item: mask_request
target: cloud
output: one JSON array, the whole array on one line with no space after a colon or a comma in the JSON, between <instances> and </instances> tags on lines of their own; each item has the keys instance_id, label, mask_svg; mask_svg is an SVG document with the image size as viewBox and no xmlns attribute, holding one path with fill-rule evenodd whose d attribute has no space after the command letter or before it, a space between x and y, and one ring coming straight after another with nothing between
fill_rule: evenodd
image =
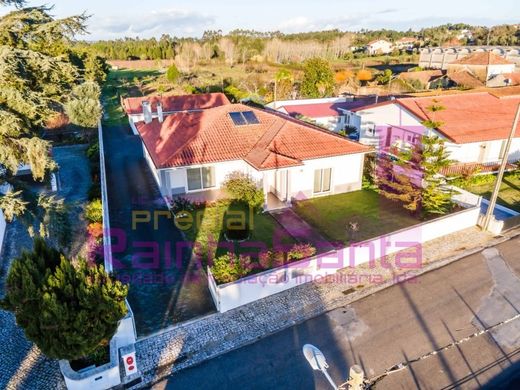
<instances>
[{"instance_id":1,"label":"cloud","mask_svg":"<svg viewBox=\"0 0 520 390\"><path fill-rule=\"evenodd\" d=\"M302 16L291 18L284 21L277 26L277 29L284 32L298 32L313 31L337 29L345 30L357 28L357 26L362 24L367 19L367 15L361 15L353 15L331 18L325 18L312 20L312 19Z\"/></svg>"},{"instance_id":2,"label":"cloud","mask_svg":"<svg viewBox=\"0 0 520 390\"><path fill-rule=\"evenodd\" d=\"M89 27L92 34L91 38L96 39L100 37L107 38L112 38L124 36L132 36L147 37L156 36L166 33L174 35L179 35L190 34L197 30L201 30L213 25L215 21L214 17L204 14L192 11L180 9L168 9L170 10L153 11L144 13L127 15L119 15L116 17L93 17Z\"/></svg>"}]
</instances>

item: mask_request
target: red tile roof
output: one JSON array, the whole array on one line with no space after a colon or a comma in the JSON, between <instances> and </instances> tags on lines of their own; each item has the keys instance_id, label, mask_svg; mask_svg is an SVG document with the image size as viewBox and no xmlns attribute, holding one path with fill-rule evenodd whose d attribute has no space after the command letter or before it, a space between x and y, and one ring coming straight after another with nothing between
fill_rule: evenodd
<instances>
[{"instance_id":1,"label":"red tile roof","mask_svg":"<svg viewBox=\"0 0 520 390\"><path fill-rule=\"evenodd\" d=\"M330 132L277 113L261 110L238 104L233 104L200 111L183 112L167 115L161 124L157 119L148 124L139 121L136 126L147 149L157 168L163 168L237 160L244 160L258 170L262 170L301 165L304 160L358 153L369 152L370 148ZM234 111L253 111L259 120L259 124L235 126L228 113Z\"/></svg>"},{"instance_id":2,"label":"red tile roof","mask_svg":"<svg viewBox=\"0 0 520 390\"><path fill-rule=\"evenodd\" d=\"M197 94L177 96L158 96L132 97L124 99L123 104L126 114L142 114L142 102L147 101L151 103L152 111L156 112L157 103L160 101L163 107L163 112L170 112L190 110L205 109L211 108L228 104L230 103L226 96L222 93L210 93L206 94Z\"/></svg>"},{"instance_id":3,"label":"red tile roof","mask_svg":"<svg viewBox=\"0 0 520 390\"><path fill-rule=\"evenodd\" d=\"M449 64L474 65L492 65L507 64L511 65L513 63L498 55L491 52L474 52L474 53L454 61Z\"/></svg>"},{"instance_id":4,"label":"red tile roof","mask_svg":"<svg viewBox=\"0 0 520 390\"><path fill-rule=\"evenodd\" d=\"M335 103L313 103L292 105L288 105L281 107L290 115L294 117L301 115L310 118L318 118L338 116L342 115L343 113L340 109L351 111L356 108L370 104L375 103L376 99L375 97L361 97L351 101ZM380 102L385 97L379 97Z\"/></svg>"},{"instance_id":5,"label":"red tile roof","mask_svg":"<svg viewBox=\"0 0 520 390\"><path fill-rule=\"evenodd\" d=\"M516 85L520 85L520 72L515 72L511 73L503 74L504 77L510 80L510 85L514 86Z\"/></svg>"},{"instance_id":6,"label":"red tile roof","mask_svg":"<svg viewBox=\"0 0 520 390\"><path fill-rule=\"evenodd\" d=\"M462 70L454 72L450 72L447 77L459 86L469 88L476 88L485 86L485 84L477 78L474 74L467 70Z\"/></svg>"},{"instance_id":7,"label":"red tile roof","mask_svg":"<svg viewBox=\"0 0 520 390\"><path fill-rule=\"evenodd\" d=\"M442 125L437 130L450 140L458 144L506 139L509 135L516 110L520 101L520 96L498 97L486 92L481 93L468 93L430 97L410 98L403 98L358 109L359 111L378 106L395 103L400 105L416 116L421 120L431 120L440 121ZM429 112L427 108L435 101L446 109L433 113ZM515 136L520 138L520 123L516 130Z\"/></svg>"},{"instance_id":8,"label":"red tile roof","mask_svg":"<svg viewBox=\"0 0 520 390\"><path fill-rule=\"evenodd\" d=\"M423 85L427 85L430 82L438 78L443 76L444 72L441 70L427 70L423 71L415 71L403 72L399 74L398 78L405 80L419 80Z\"/></svg>"}]
</instances>

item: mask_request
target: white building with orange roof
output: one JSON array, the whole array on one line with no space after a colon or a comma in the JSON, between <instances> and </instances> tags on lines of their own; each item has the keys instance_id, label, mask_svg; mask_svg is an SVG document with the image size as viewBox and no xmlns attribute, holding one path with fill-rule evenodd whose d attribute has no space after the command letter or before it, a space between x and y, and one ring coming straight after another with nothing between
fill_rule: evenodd
<instances>
[{"instance_id":1,"label":"white building with orange roof","mask_svg":"<svg viewBox=\"0 0 520 390\"><path fill-rule=\"evenodd\" d=\"M499 97L486 92L479 93L466 93L429 97L419 97L401 98L353 109L351 121L360 131L360 142L371 144L381 149L419 142L421 136L429 131L421 124L427 120L439 122L442 124L432 132L444 139L452 160L464 163L491 163L499 161L503 156L505 144L510 132L516 110L520 102L520 95ZM518 125L508 157L509 161L520 161L520 127ZM444 110L433 113L428 108L433 104L443 106Z\"/></svg>"},{"instance_id":2,"label":"white building with orange roof","mask_svg":"<svg viewBox=\"0 0 520 390\"><path fill-rule=\"evenodd\" d=\"M391 53L394 47L393 43L385 39L375 39L377 40L373 40L366 45L366 50L369 55L386 54Z\"/></svg>"},{"instance_id":3,"label":"white building with orange roof","mask_svg":"<svg viewBox=\"0 0 520 390\"><path fill-rule=\"evenodd\" d=\"M237 171L251 176L264 191L267 209L287 206L293 198L300 199L353 191L361 189L364 155L372 150L371 148L315 126L276 112L257 109L241 104L228 104L202 109L193 108L164 115L148 112L150 106L150 99L141 101L144 106L143 120L131 124L142 141L144 155L163 196L167 198L181 196L197 201L215 200L226 195L220 189L227 176Z\"/></svg>"}]
</instances>

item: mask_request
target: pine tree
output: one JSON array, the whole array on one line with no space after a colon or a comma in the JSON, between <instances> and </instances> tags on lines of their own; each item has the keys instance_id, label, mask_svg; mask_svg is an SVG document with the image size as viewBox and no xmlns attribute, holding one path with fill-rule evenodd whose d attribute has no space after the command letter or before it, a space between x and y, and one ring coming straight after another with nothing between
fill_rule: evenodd
<instances>
[{"instance_id":1,"label":"pine tree","mask_svg":"<svg viewBox=\"0 0 520 390\"><path fill-rule=\"evenodd\" d=\"M376 183L379 189L380 194L390 200L401 203L404 208L415 214L420 212L421 206L421 189L413 179L413 170L401 156L399 156L400 160L388 154L381 154L377 160L376 177Z\"/></svg>"},{"instance_id":2,"label":"pine tree","mask_svg":"<svg viewBox=\"0 0 520 390\"><path fill-rule=\"evenodd\" d=\"M426 107L431 113L430 119L423 121L423 125L427 129L428 133L422 136L419 142L410 147L395 152L396 158L386 155L379 159L378 178L378 186L382 195L392 200L402 202L404 207L418 216L425 216L433 214L444 214L450 209L452 205L450 192L445 189L446 183L445 177L441 175L441 170L451 163L443 140L432 132L443 124L435 119L435 113L444 109L435 99L430 107Z\"/></svg>"},{"instance_id":3,"label":"pine tree","mask_svg":"<svg viewBox=\"0 0 520 390\"><path fill-rule=\"evenodd\" d=\"M92 81L86 81L85 83L75 86L72 90L72 94L70 100L64 105L65 111L71 122L72 123L85 128L96 128L101 117L102 113L102 107L100 103L100 96L101 92L98 84Z\"/></svg>"},{"instance_id":4,"label":"pine tree","mask_svg":"<svg viewBox=\"0 0 520 390\"><path fill-rule=\"evenodd\" d=\"M73 360L88 356L107 345L117 329L119 322L127 313L125 301L128 288L108 275L101 266L90 266L83 258L73 262L54 249L50 247L41 239L37 239L31 252L24 251L21 256L13 261L6 282L6 296L0 303L1 307L14 313L18 325L23 328L27 338L35 343L45 355L51 358Z\"/></svg>"},{"instance_id":5,"label":"pine tree","mask_svg":"<svg viewBox=\"0 0 520 390\"><path fill-rule=\"evenodd\" d=\"M26 220L31 215L29 195L15 176L20 165L29 164L34 180L44 180L49 172L57 168L51 156L49 143L41 138L41 130L49 120L62 111L63 104L68 100L73 86L81 80L81 67L74 63L71 48L72 39L76 34L84 32L87 16L82 15L61 19L55 19L49 15L50 8L44 7L18 8L0 18L0 184L9 184L13 189L6 194L0 194L0 207L10 222L14 217L24 215ZM25 2L4 0L0 4L22 6ZM39 213L32 211L33 216Z\"/></svg>"}]
</instances>

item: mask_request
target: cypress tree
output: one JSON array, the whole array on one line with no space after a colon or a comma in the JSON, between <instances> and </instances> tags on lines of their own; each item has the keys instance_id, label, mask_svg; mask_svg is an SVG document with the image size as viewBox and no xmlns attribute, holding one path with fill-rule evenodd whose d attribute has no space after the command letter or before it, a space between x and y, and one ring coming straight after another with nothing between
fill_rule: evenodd
<instances>
[{"instance_id":1,"label":"cypress tree","mask_svg":"<svg viewBox=\"0 0 520 390\"><path fill-rule=\"evenodd\" d=\"M1 307L14 313L18 324L24 331L27 338L35 343L45 355L51 358L73 360L87 357L107 345L117 329L119 322L127 313L125 299L129 288L107 274L102 266L89 265L84 259L72 261L56 250L50 247L41 239L35 239L34 248L31 252L25 251L12 264L6 282L6 296L0 303Z\"/></svg>"}]
</instances>

